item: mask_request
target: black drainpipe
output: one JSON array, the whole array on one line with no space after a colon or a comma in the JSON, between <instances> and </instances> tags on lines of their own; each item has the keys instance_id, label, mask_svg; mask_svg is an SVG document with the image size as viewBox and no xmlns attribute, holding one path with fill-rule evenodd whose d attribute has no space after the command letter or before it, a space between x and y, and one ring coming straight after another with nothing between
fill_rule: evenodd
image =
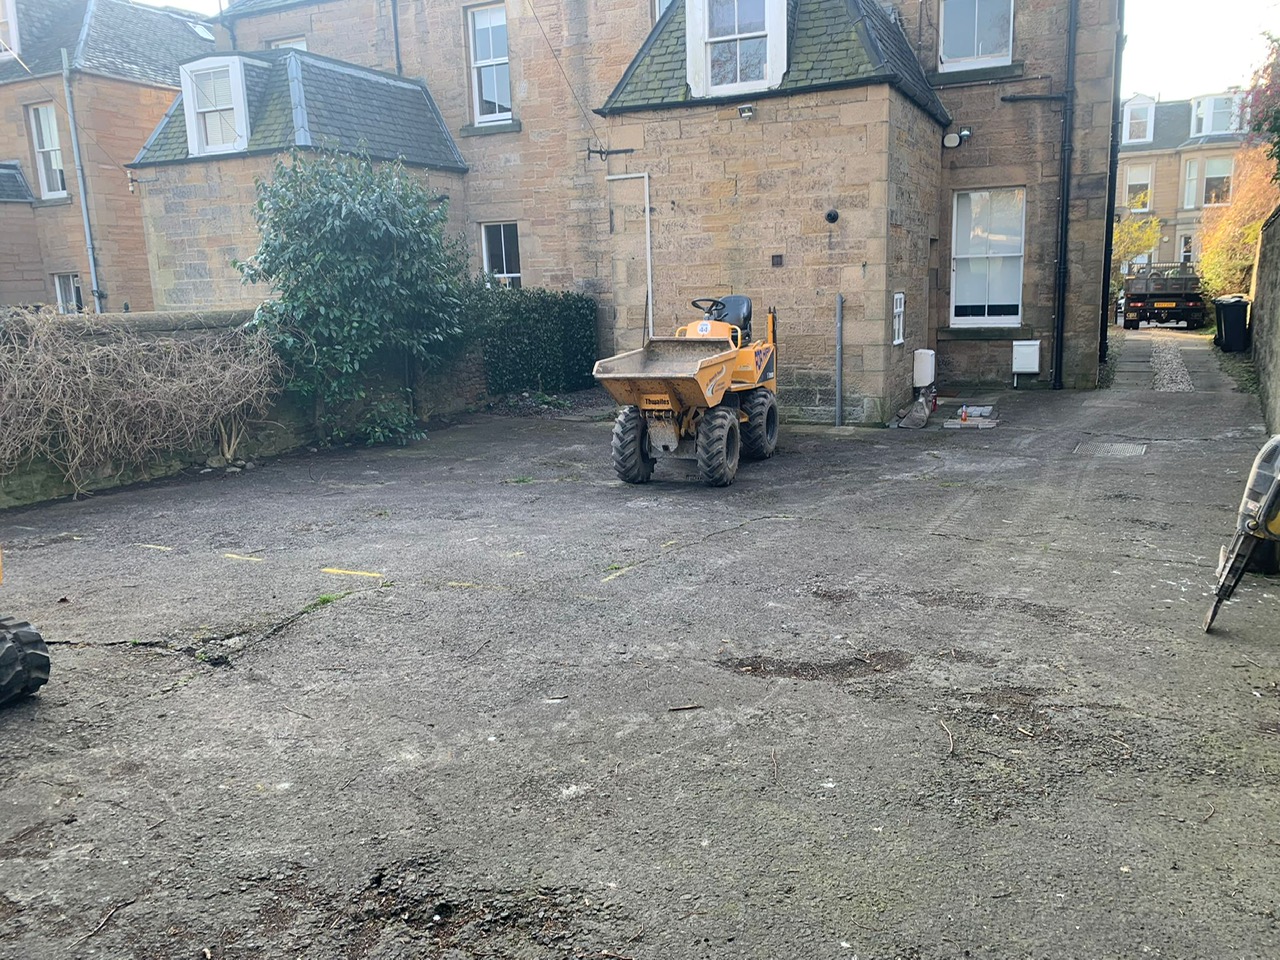
<instances>
[{"instance_id":1,"label":"black drainpipe","mask_svg":"<svg viewBox=\"0 0 1280 960\"><path fill-rule=\"evenodd\" d=\"M1078 0L1069 0L1067 32L1067 56L1063 107L1060 182L1059 226L1057 248L1057 271L1055 287L1055 305L1052 389L1064 389L1063 376L1066 298L1068 275L1068 252L1070 197L1070 180L1072 167L1075 96L1075 71L1078 13Z\"/></svg>"},{"instance_id":2,"label":"black drainpipe","mask_svg":"<svg viewBox=\"0 0 1280 960\"><path fill-rule=\"evenodd\" d=\"M1113 72L1113 120L1111 132L1107 185L1106 232L1103 257L1102 301L1100 323L1099 364L1107 363L1109 350L1109 331L1113 318L1110 292L1116 206L1116 182L1118 174L1118 160L1122 131L1121 98L1121 73L1125 41L1124 28L1124 0L1118 0L1117 16L1118 20Z\"/></svg>"},{"instance_id":3,"label":"black drainpipe","mask_svg":"<svg viewBox=\"0 0 1280 960\"><path fill-rule=\"evenodd\" d=\"M398 0L390 0L392 17L394 49L396 70L397 75L403 75L403 67L401 53L401 48L400 31L398 9Z\"/></svg>"}]
</instances>

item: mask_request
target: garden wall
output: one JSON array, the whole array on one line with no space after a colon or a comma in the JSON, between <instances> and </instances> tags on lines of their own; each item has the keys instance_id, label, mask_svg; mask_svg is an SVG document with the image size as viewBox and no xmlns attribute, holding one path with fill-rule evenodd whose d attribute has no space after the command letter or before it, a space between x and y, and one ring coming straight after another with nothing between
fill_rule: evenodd
<instances>
[{"instance_id":1,"label":"garden wall","mask_svg":"<svg viewBox=\"0 0 1280 960\"><path fill-rule=\"evenodd\" d=\"M1251 316L1253 357L1258 372L1266 424L1272 433L1280 433L1280 207L1264 223L1261 233L1252 286L1252 304Z\"/></svg>"}]
</instances>

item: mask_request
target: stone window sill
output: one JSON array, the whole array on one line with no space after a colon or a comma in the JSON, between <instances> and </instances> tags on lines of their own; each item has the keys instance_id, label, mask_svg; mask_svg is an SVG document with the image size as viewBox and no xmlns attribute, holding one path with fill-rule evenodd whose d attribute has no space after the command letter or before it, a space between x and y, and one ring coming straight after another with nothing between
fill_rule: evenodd
<instances>
[{"instance_id":1,"label":"stone window sill","mask_svg":"<svg viewBox=\"0 0 1280 960\"><path fill-rule=\"evenodd\" d=\"M70 205L73 199L69 196L44 199L36 199L32 201L32 206L36 208L49 207L53 207L65 205Z\"/></svg>"},{"instance_id":2,"label":"stone window sill","mask_svg":"<svg viewBox=\"0 0 1280 960\"><path fill-rule=\"evenodd\" d=\"M927 73L926 77L931 86L936 87L1018 78L1024 76L1024 62L1016 61L1007 65L948 71L932 71Z\"/></svg>"},{"instance_id":3,"label":"stone window sill","mask_svg":"<svg viewBox=\"0 0 1280 960\"><path fill-rule=\"evenodd\" d=\"M477 125L468 124L461 128L460 135L464 137L481 136L506 133L516 133L522 131L522 125L520 121L514 119L508 122Z\"/></svg>"}]
</instances>

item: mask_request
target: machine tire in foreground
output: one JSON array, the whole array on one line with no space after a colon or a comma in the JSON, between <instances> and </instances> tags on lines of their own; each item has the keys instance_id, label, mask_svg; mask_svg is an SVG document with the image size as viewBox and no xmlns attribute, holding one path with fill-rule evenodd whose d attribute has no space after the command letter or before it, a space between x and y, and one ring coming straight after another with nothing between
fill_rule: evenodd
<instances>
[{"instance_id":1,"label":"machine tire in foreground","mask_svg":"<svg viewBox=\"0 0 1280 960\"><path fill-rule=\"evenodd\" d=\"M637 406L625 406L618 415L613 429L611 447L613 464L618 477L626 483L641 484L649 482L653 473L655 462L649 452L646 419Z\"/></svg>"},{"instance_id":2,"label":"machine tire in foreground","mask_svg":"<svg viewBox=\"0 0 1280 960\"><path fill-rule=\"evenodd\" d=\"M742 404L742 410L747 416L746 422L741 424L742 454L749 459L760 460L772 457L776 449L778 430L778 414L776 398L773 392L764 388L758 388L747 393Z\"/></svg>"},{"instance_id":3,"label":"machine tire in foreground","mask_svg":"<svg viewBox=\"0 0 1280 960\"><path fill-rule=\"evenodd\" d=\"M47 648L40 634L28 623L11 618L0 618L0 706L33 693L49 680L50 662Z\"/></svg>"},{"instance_id":4,"label":"machine tire in foreground","mask_svg":"<svg viewBox=\"0 0 1280 960\"><path fill-rule=\"evenodd\" d=\"M735 410L724 407L714 407L703 415L697 429L697 462L700 475L705 485L722 487L730 485L736 476L740 451L740 433L738 417Z\"/></svg>"}]
</instances>

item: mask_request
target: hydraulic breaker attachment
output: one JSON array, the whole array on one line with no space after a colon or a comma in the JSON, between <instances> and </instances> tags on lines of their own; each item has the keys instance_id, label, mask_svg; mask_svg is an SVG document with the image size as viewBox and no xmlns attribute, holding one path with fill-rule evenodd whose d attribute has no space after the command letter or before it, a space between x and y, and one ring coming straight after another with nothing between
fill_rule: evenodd
<instances>
[{"instance_id":1,"label":"hydraulic breaker attachment","mask_svg":"<svg viewBox=\"0 0 1280 960\"><path fill-rule=\"evenodd\" d=\"M1280 542L1280 434L1266 443L1255 459L1239 510L1236 530L1230 546L1221 551L1214 602L1204 621L1204 632L1209 632L1221 606L1231 597L1254 557L1268 551L1274 556L1276 542Z\"/></svg>"}]
</instances>

